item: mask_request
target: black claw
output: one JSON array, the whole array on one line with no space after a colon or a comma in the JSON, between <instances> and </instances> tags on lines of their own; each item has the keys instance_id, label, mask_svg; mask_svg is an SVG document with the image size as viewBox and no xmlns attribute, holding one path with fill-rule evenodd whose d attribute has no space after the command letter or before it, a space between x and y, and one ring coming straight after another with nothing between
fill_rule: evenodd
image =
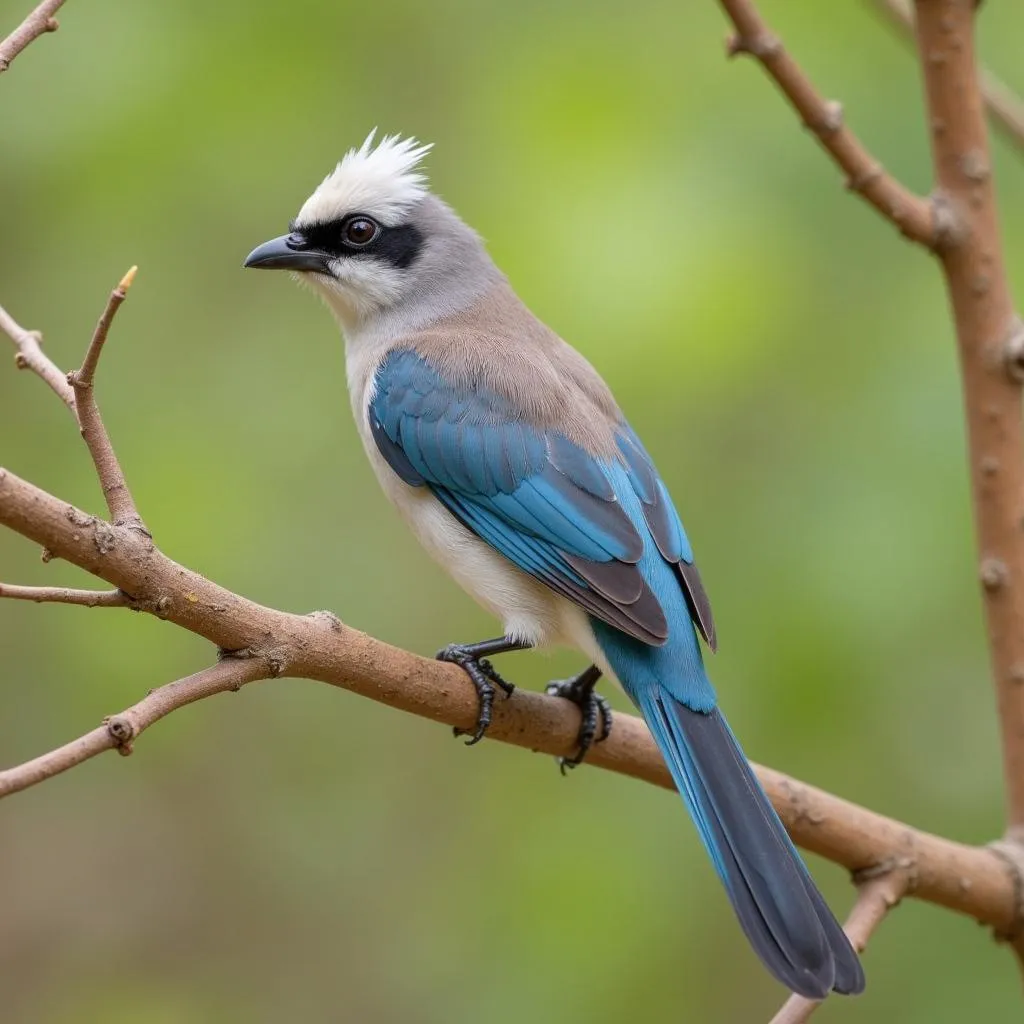
<instances>
[{"instance_id":1,"label":"black claw","mask_svg":"<svg viewBox=\"0 0 1024 1024\"><path fill-rule=\"evenodd\" d=\"M508 697L516 688L499 674L488 659L477 657L472 645L450 644L435 654L436 659L456 664L463 669L477 691L479 706L476 727L471 738L466 741L466 745L474 745L483 738L491 722L495 690L495 686L500 687ZM452 730L455 736L465 735L465 731L456 727Z\"/></svg>"},{"instance_id":2,"label":"black claw","mask_svg":"<svg viewBox=\"0 0 1024 1024\"><path fill-rule=\"evenodd\" d=\"M581 709L581 724L577 739L578 751L573 757L558 757L559 769L563 775L583 762L593 744L607 739L612 729L612 710L608 701L593 689L602 672L593 665L578 676L565 680L555 680L546 687L546 694L570 700ZM598 731L598 719L600 715L601 727Z\"/></svg>"}]
</instances>

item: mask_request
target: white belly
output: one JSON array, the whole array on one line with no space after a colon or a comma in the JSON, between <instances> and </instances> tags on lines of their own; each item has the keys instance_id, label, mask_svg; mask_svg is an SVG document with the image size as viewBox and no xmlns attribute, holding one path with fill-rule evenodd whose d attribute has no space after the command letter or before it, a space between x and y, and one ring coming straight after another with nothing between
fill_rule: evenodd
<instances>
[{"instance_id":1,"label":"white belly","mask_svg":"<svg viewBox=\"0 0 1024 1024\"><path fill-rule=\"evenodd\" d=\"M593 635L585 615L579 608L530 577L466 528L425 488L409 486L398 477L380 453L368 430L360 428L365 449L382 488L430 555L476 600L500 619L506 634L531 645L564 644L581 647L581 641L593 646Z\"/></svg>"},{"instance_id":2,"label":"white belly","mask_svg":"<svg viewBox=\"0 0 1024 1024\"><path fill-rule=\"evenodd\" d=\"M412 487L400 479L381 454L371 434L366 410L372 397L373 379L384 348L374 351L349 345L347 349L347 368L354 415L367 456L384 491L427 551L471 596L500 620L505 634L532 646L568 645L581 651L607 673L611 675L585 613L577 606L533 579L467 529L424 487Z\"/></svg>"}]
</instances>

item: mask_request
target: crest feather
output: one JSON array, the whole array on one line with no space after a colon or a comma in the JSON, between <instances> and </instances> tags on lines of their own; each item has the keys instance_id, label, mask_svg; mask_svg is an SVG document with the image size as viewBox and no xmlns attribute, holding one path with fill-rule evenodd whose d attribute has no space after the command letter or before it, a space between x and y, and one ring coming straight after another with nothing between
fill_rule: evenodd
<instances>
[{"instance_id":1,"label":"crest feather","mask_svg":"<svg viewBox=\"0 0 1024 1024\"><path fill-rule=\"evenodd\" d=\"M396 225L427 192L427 178L418 165L432 147L411 137L404 139L397 135L386 135L374 146L375 127L359 148L350 149L301 208L295 224L299 228L306 224L329 222L354 213L365 213L389 226Z\"/></svg>"}]
</instances>

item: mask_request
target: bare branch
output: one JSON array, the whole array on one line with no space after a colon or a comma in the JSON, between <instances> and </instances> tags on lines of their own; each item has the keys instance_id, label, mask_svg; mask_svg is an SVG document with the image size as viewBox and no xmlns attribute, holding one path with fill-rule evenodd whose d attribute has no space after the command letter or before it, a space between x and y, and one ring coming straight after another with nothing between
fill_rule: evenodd
<instances>
[{"instance_id":1,"label":"bare branch","mask_svg":"<svg viewBox=\"0 0 1024 1024\"><path fill-rule=\"evenodd\" d=\"M75 400L74 393L67 381L66 376L43 352L41 346L41 333L22 328L6 310L0 307L0 329L10 337L17 349L15 362L19 369L29 369L38 375L61 399L70 410L75 414Z\"/></svg>"},{"instance_id":2,"label":"bare branch","mask_svg":"<svg viewBox=\"0 0 1024 1024\"><path fill-rule=\"evenodd\" d=\"M718 0L735 27L737 33L726 43L729 55L748 54L756 58L799 114L803 122L846 176L846 187L863 198L907 237L929 248L935 248L941 241L940 223L936 219L929 201L913 193L888 173L844 123L841 106L822 97L759 14L752 0Z\"/></svg>"},{"instance_id":3,"label":"bare branch","mask_svg":"<svg viewBox=\"0 0 1024 1024\"><path fill-rule=\"evenodd\" d=\"M124 301L137 273L137 266L132 266L125 274L110 295L93 334L81 368L73 374L74 378L73 387L88 388L92 386L99 359L115 315Z\"/></svg>"},{"instance_id":4,"label":"bare branch","mask_svg":"<svg viewBox=\"0 0 1024 1024\"><path fill-rule=\"evenodd\" d=\"M1002 732L1010 840L1024 842L1024 624L1024 419L1020 395L1024 374L1024 325L1014 313L1000 240L983 103L974 50L974 0L915 0L917 48L925 82L933 159L938 186L928 210L927 231L919 197L912 197L910 221L900 186L871 171L868 176L895 201L900 220L880 190L865 196L883 216L900 224L906 234L933 250L940 258L953 311L963 373L971 471L985 609ZM838 118L828 119L829 109L765 25L751 0L719 0L738 30L729 52L749 52L758 58L837 163L848 169L869 159L860 144L845 135ZM1024 965L1024 901L1015 898L1011 932L997 933L1010 936ZM1017 892L1024 886L1019 869L1007 864Z\"/></svg>"},{"instance_id":5,"label":"bare branch","mask_svg":"<svg viewBox=\"0 0 1024 1024\"><path fill-rule=\"evenodd\" d=\"M127 595L118 590L100 591L67 588L19 586L0 583L0 598L30 601L38 603L53 603L77 605L89 607L123 607L130 606L132 602Z\"/></svg>"},{"instance_id":6,"label":"bare branch","mask_svg":"<svg viewBox=\"0 0 1024 1024\"><path fill-rule=\"evenodd\" d=\"M913 828L761 766L756 771L795 842L852 870L860 893L845 928L860 951L891 908L906 894L937 903L988 924L1024 958L1024 664L1024 429L1019 391L1024 375L1024 326L1013 315L1000 245L972 35L974 0L916 0L917 34L926 86L938 189L931 200L920 197L886 173L844 123L839 105L825 101L758 15L753 0L718 0L737 28L728 51L756 56L856 192L905 235L939 255L946 275L963 363L985 605L1003 730L1010 826L1007 841L985 848L967 846ZM111 323L134 277L134 267L110 296L80 369L64 378L42 351L38 334L23 329L1 309L0 326L16 342L18 365L34 370L75 413L104 491L112 523L93 517L0 468L0 523L118 588L110 592L0 585L0 597L99 606L129 606L171 621L217 644L225 658L218 665L159 688L84 736L25 764L0 772L0 797L21 791L113 748L126 755L143 730L179 707L257 680L286 675L318 680L465 731L477 721L477 693L459 668L416 657L356 632L325 611L302 617L260 606L173 562L154 546L140 518L94 399L94 375ZM566 755L575 749L580 712L566 701L520 690L496 706L489 737L549 754ZM618 714L613 734L590 752L587 763L673 789L671 778L641 718ZM62 0L47 0L0 47L0 72L35 37L56 26L51 17ZM805 1022L819 1004L794 997L776 1014L775 1024ZM1024 140L1019 108L1017 142Z\"/></svg>"},{"instance_id":7,"label":"bare branch","mask_svg":"<svg viewBox=\"0 0 1024 1024\"><path fill-rule=\"evenodd\" d=\"M999 78L985 69L980 69L982 96L986 107L993 120L994 125L1001 131L1008 142L1024 150L1024 100ZM915 30L913 11L909 4L900 0L873 0L874 6L888 16L888 21L899 29L901 37L913 43Z\"/></svg>"},{"instance_id":8,"label":"bare branch","mask_svg":"<svg viewBox=\"0 0 1024 1024\"><path fill-rule=\"evenodd\" d=\"M137 267L132 266L110 295L106 306L97 324L81 368L68 374L67 381L73 388L81 434L90 452L109 511L111 520L116 525L128 526L148 535L145 525L139 514L96 403L94 392L94 378L99 359L113 319L124 300L137 272Z\"/></svg>"},{"instance_id":9,"label":"bare branch","mask_svg":"<svg viewBox=\"0 0 1024 1024\"><path fill-rule=\"evenodd\" d=\"M911 881L911 875L899 868L893 868L860 883L856 902L843 928L859 954L864 952L872 935L882 923L889 911L896 907L907 892ZM804 1024L821 1004L823 1000L813 1000L792 994L769 1024Z\"/></svg>"},{"instance_id":10,"label":"bare branch","mask_svg":"<svg viewBox=\"0 0 1024 1024\"><path fill-rule=\"evenodd\" d=\"M145 698L119 714L107 718L102 725L74 741L21 765L0 772L0 798L15 793L59 774L107 750L116 749L123 755L131 754L133 741L148 727L174 710L214 694L238 690L246 683L270 677L271 670L267 662L259 659L227 659L214 666L151 691Z\"/></svg>"},{"instance_id":11,"label":"bare branch","mask_svg":"<svg viewBox=\"0 0 1024 1024\"><path fill-rule=\"evenodd\" d=\"M973 0L916 0L917 43L925 85L933 160L940 199L962 225L939 254L953 313L962 369L981 582L1002 735L1008 818L1011 834L1024 840L1024 644L1024 442L1018 338L1022 327L1014 312L1001 244L985 117L976 67Z\"/></svg>"},{"instance_id":12,"label":"bare branch","mask_svg":"<svg viewBox=\"0 0 1024 1024\"><path fill-rule=\"evenodd\" d=\"M478 701L473 687L457 667L418 657L353 630L326 611L302 616L266 608L225 589L168 558L140 533L93 517L0 468L0 523L133 596L136 606L204 637L224 650L244 653L264 664L267 675L309 678L335 685L401 710L466 730L475 725ZM1009 935L1018 929L1014 874L995 852L962 844L923 832L760 766L757 773L795 842L853 871L899 867L914 874L914 895L969 915ZM497 702L488 737L554 756L574 752L580 713L570 702L518 689L511 698ZM586 763L672 789L673 782L645 725L636 717L618 713L611 737L593 748ZM100 742L94 731L90 744Z\"/></svg>"},{"instance_id":13,"label":"bare branch","mask_svg":"<svg viewBox=\"0 0 1024 1024\"><path fill-rule=\"evenodd\" d=\"M53 16L66 0L43 0L23 21L15 30L0 43L0 73L6 71L16 56L37 38L46 33L56 31L59 26L57 21Z\"/></svg>"}]
</instances>

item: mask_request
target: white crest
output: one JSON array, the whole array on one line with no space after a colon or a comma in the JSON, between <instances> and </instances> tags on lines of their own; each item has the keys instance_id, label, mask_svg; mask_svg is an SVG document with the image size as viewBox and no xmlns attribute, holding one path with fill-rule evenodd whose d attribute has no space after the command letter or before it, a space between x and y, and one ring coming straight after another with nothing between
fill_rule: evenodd
<instances>
[{"instance_id":1,"label":"white crest","mask_svg":"<svg viewBox=\"0 0 1024 1024\"><path fill-rule=\"evenodd\" d=\"M359 148L349 150L335 168L303 205L296 219L296 226L317 222L329 222L350 213L365 213L393 227L426 192L427 176L417 167L432 145L422 145L414 138L401 139L398 135L386 135L374 147L375 127Z\"/></svg>"}]
</instances>

